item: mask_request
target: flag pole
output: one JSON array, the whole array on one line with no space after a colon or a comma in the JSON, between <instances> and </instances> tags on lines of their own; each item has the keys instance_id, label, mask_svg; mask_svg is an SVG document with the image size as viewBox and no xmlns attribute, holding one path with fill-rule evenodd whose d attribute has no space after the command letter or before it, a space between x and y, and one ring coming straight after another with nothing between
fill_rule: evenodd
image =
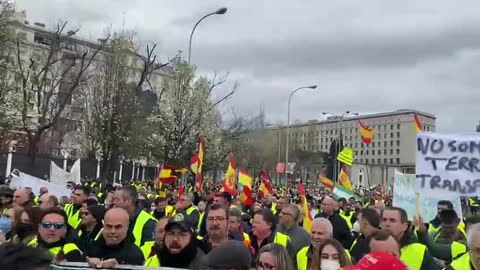
<instances>
[{"instance_id":1,"label":"flag pole","mask_svg":"<svg viewBox=\"0 0 480 270\"><path fill-rule=\"evenodd\" d=\"M367 181L366 179L368 190L370 190L370 182L368 168L368 160L366 156L365 143L362 142L362 147L365 160L365 167L366 175Z\"/></svg>"}]
</instances>

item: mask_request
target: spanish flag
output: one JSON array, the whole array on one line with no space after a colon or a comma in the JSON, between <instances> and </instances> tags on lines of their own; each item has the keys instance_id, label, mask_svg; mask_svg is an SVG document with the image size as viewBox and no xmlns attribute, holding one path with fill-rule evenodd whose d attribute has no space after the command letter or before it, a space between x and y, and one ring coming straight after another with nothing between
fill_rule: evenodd
<instances>
[{"instance_id":1,"label":"spanish flag","mask_svg":"<svg viewBox=\"0 0 480 270\"><path fill-rule=\"evenodd\" d=\"M324 185L331 190L333 190L334 186L334 182L330 179L325 176L326 175L321 174L319 175L320 181L320 183Z\"/></svg>"},{"instance_id":2,"label":"spanish flag","mask_svg":"<svg viewBox=\"0 0 480 270\"><path fill-rule=\"evenodd\" d=\"M247 207L252 205L253 204L252 191L251 193L252 188L251 188L253 180L253 179L248 173L243 170L239 170L239 176L238 174L239 182L238 180L239 187L239 191L241 188L240 198L243 204L243 205Z\"/></svg>"},{"instance_id":3,"label":"spanish flag","mask_svg":"<svg viewBox=\"0 0 480 270\"><path fill-rule=\"evenodd\" d=\"M303 206L304 214L303 224L303 228L309 233L311 233L311 231L312 223L313 219L310 212L308 208L308 203L306 197L306 193L304 188L301 182L299 182L297 188L298 188L299 196L300 199Z\"/></svg>"},{"instance_id":4,"label":"spanish flag","mask_svg":"<svg viewBox=\"0 0 480 270\"><path fill-rule=\"evenodd\" d=\"M238 193L237 193L235 181L236 176L235 173L236 165L234 156L232 155L230 159L229 165L226 173L223 186L223 190L229 193L234 197L236 197Z\"/></svg>"},{"instance_id":5,"label":"spanish flag","mask_svg":"<svg viewBox=\"0 0 480 270\"><path fill-rule=\"evenodd\" d=\"M265 197L265 196L273 193L273 190L271 186L266 179L262 179L261 182L258 192L258 195L261 197Z\"/></svg>"},{"instance_id":6,"label":"spanish flag","mask_svg":"<svg viewBox=\"0 0 480 270\"><path fill-rule=\"evenodd\" d=\"M198 193L203 191L202 178L202 169L204 156L205 146L205 142L203 136L200 136L199 141L199 148L192 158L191 163L191 168L192 172L196 175L196 182L195 189Z\"/></svg>"},{"instance_id":7,"label":"spanish flag","mask_svg":"<svg viewBox=\"0 0 480 270\"><path fill-rule=\"evenodd\" d=\"M422 125L420 121L417 113L415 113L414 116L414 129L417 133L418 132L422 130Z\"/></svg>"},{"instance_id":8,"label":"spanish flag","mask_svg":"<svg viewBox=\"0 0 480 270\"><path fill-rule=\"evenodd\" d=\"M347 173L347 171L345 165L343 165L342 164L341 169L339 176L338 183L347 189L351 191L352 191L352 184L349 176Z\"/></svg>"},{"instance_id":9,"label":"spanish flag","mask_svg":"<svg viewBox=\"0 0 480 270\"><path fill-rule=\"evenodd\" d=\"M374 133L374 131L372 128L368 127L360 121L358 121L361 135L362 142L365 144L370 144L372 141Z\"/></svg>"},{"instance_id":10,"label":"spanish flag","mask_svg":"<svg viewBox=\"0 0 480 270\"><path fill-rule=\"evenodd\" d=\"M160 171L159 178L158 176L157 182L157 186L159 186L159 182L167 184L170 184L178 180L178 177L173 173L177 170L175 167L168 165L165 164Z\"/></svg>"}]
</instances>

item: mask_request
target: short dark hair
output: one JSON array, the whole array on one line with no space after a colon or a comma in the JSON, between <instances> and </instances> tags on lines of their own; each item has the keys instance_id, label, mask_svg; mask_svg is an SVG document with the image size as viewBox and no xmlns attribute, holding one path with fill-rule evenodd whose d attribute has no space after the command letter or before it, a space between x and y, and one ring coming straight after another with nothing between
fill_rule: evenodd
<instances>
[{"instance_id":1,"label":"short dark hair","mask_svg":"<svg viewBox=\"0 0 480 270\"><path fill-rule=\"evenodd\" d=\"M225 211L226 216L227 220L229 216L229 212L227 208L220 204L211 204L210 206L209 204L208 211L223 210Z\"/></svg>"},{"instance_id":2,"label":"short dark hair","mask_svg":"<svg viewBox=\"0 0 480 270\"><path fill-rule=\"evenodd\" d=\"M232 196L229 192L225 192L226 191L222 192L217 192L215 195L215 197L221 197L225 199L228 203L231 203L232 201Z\"/></svg>"},{"instance_id":3,"label":"short dark hair","mask_svg":"<svg viewBox=\"0 0 480 270\"><path fill-rule=\"evenodd\" d=\"M438 200L437 206L440 205L447 206L448 209L453 209L453 205L451 201L447 200L440 200L439 202Z\"/></svg>"},{"instance_id":4,"label":"short dark hair","mask_svg":"<svg viewBox=\"0 0 480 270\"><path fill-rule=\"evenodd\" d=\"M68 218L65 212L61 209L57 207L54 207L44 210L41 216L40 221L41 222L46 215L52 214L56 214L61 216L64 218L64 222L67 226L68 224Z\"/></svg>"},{"instance_id":5,"label":"short dark hair","mask_svg":"<svg viewBox=\"0 0 480 270\"><path fill-rule=\"evenodd\" d=\"M155 197L154 204L156 205L160 204L158 203L166 202L166 198L164 197L157 197L156 199Z\"/></svg>"},{"instance_id":6,"label":"short dark hair","mask_svg":"<svg viewBox=\"0 0 480 270\"><path fill-rule=\"evenodd\" d=\"M347 200L346 199L342 197L343 198L338 199L338 202L347 203Z\"/></svg>"},{"instance_id":7,"label":"short dark hair","mask_svg":"<svg viewBox=\"0 0 480 270\"><path fill-rule=\"evenodd\" d=\"M98 201L92 198L89 198L84 201L84 203L88 206L86 207L94 205L98 205Z\"/></svg>"},{"instance_id":8,"label":"short dark hair","mask_svg":"<svg viewBox=\"0 0 480 270\"><path fill-rule=\"evenodd\" d=\"M76 190L81 190L84 194L84 195L88 197L90 194L91 190L89 186L85 186L78 184L76 185L75 185L73 190L75 191Z\"/></svg>"},{"instance_id":9,"label":"short dark hair","mask_svg":"<svg viewBox=\"0 0 480 270\"><path fill-rule=\"evenodd\" d=\"M372 227L379 228L380 224L380 217L376 210L372 208L364 208L360 210L360 213L362 217L362 219L366 220Z\"/></svg>"},{"instance_id":10,"label":"short dark hair","mask_svg":"<svg viewBox=\"0 0 480 270\"><path fill-rule=\"evenodd\" d=\"M385 241L390 237L392 237L396 242L396 238L389 232L381 230L379 230L375 232L370 236L370 241L374 240L379 241Z\"/></svg>"},{"instance_id":11,"label":"short dark hair","mask_svg":"<svg viewBox=\"0 0 480 270\"><path fill-rule=\"evenodd\" d=\"M356 201L356 203L357 203L363 207L363 205L364 205L362 201Z\"/></svg>"},{"instance_id":12,"label":"short dark hair","mask_svg":"<svg viewBox=\"0 0 480 270\"><path fill-rule=\"evenodd\" d=\"M17 243L8 243L8 242L0 246L0 258L2 258L2 266L4 269L15 270L32 269L42 267L42 268L50 265L51 260L51 256L48 250L34 248L23 244Z\"/></svg>"},{"instance_id":13,"label":"short dark hair","mask_svg":"<svg viewBox=\"0 0 480 270\"><path fill-rule=\"evenodd\" d=\"M452 224L458 223L459 220L456 212L452 209L448 209L440 211L439 216L439 217L441 224L450 225L454 225Z\"/></svg>"},{"instance_id":14,"label":"short dark hair","mask_svg":"<svg viewBox=\"0 0 480 270\"><path fill-rule=\"evenodd\" d=\"M123 198L132 200L133 203L136 204L138 200L139 196L137 190L134 186L130 185L129 185L118 188L123 192Z\"/></svg>"},{"instance_id":15,"label":"short dark hair","mask_svg":"<svg viewBox=\"0 0 480 270\"><path fill-rule=\"evenodd\" d=\"M276 220L275 216L270 209L266 208L261 208L254 212L255 215L260 215L267 224L270 224L270 229L271 227L272 232L275 231L276 227Z\"/></svg>"},{"instance_id":16,"label":"short dark hair","mask_svg":"<svg viewBox=\"0 0 480 270\"><path fill-rule=\"evenodd\" d=\"M393 211L397 211L399 213L400 217L400 222L403 224L408 223L408 215L406 211L402 208L396 207L390 206L392 207L385 207L387 208L383 211L388 210Z\"/></svg>"}]
</instances>

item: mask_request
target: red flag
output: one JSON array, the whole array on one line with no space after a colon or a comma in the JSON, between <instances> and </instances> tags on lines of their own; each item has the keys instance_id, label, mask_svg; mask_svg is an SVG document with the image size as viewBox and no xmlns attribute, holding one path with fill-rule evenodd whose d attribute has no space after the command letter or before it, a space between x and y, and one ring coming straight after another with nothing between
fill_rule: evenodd
<instances>
[{"instance_id":1,"label":"red flag","mask_svg":"<svg viewBox=\"0 0 480 270\"><path fill-rule=\"evenodd\" d=\"M251 190L249 186L243 186L243 190L241 194L240 195L240 199L241 199L244 206L247 207L251 206L253 204L253 200Z\"/></svg>"},{"instance_id":2,"label":"red flag","mask_svg":"<svg viewBox=\"0 0 480 270\"><path fill-rule=\"evenodd\" d=\"M422 125L420 121L417 113L415 113L414 116L414 129L417 133L418 132L422 130Z\"/></svg>"},{"instance_id":3,"label":"red flag","mask_svg":"<svg viewBox=\"0 0 480 270\"><path fill-rule=\"evenodd\" d=\"M185 185L184 187L183 185L179 187L178 190L178 198L180 198L183 194L185 189Z\"/></svg>"},{"instance_id":4,"label":"red flag","mask_svg":"<svg viewBox=\"0 0 480 270\"><path fill-rule=\"evenodd\" d=\"M266 168L262 168L260 172L259 171L259 176L261 183L259 188L258 195L261 197L263 197L269 194L273 194L273 190L270 184L270 179L268 171Z\"/></svg>"},{"instance_id":5,"label":"red flag","mask_svg":"<svg viewBox=\"0 0 480 270\"><path fill-rule=\"evenodd\" d=\"M229 165L226 173L223 186L223 190L229 193L234 197L236 197L238 193L237 194L235 179L236 175L235 174L236 165L234 156L232 155L230 159Z\"/></svg>"},{"instance_id":6,"label":"red flag","mask_svg":"<svg viewBox=\"0 0 480 270\"><path fill-rule=\"evenodd\" d=\"M173 173L178 169L174 167L166 164L161 168L157 182L157 184L159 180L162 183L166 184L170 184L178 180L178 177Z\"/></svg>"},{"instance_id":7,"label":"red flag","mask_svg":"<svg viewBox=\"0 0 480 270\"><path fill-rule=\"evenodd\" d=\"M191 163L191 168L192 172L196 175L196 182L195 189L198 193L203 191L202 184L202 169L204 156L205 146L205 142L203 136L200 136L199 141L199 148L192 158Z\"/></svg>"}]
</instances>

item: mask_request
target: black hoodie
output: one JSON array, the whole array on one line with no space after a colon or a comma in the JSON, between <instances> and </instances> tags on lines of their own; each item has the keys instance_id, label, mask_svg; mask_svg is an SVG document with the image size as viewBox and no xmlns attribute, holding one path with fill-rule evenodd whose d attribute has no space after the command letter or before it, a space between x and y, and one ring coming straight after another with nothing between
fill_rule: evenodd
<instances>
[{"instance_id":1,"label":"black hoodie","mask_svg":"<svg viewBox=\"0 0 480 270\"><path fill-rule=\"evenodd\" d=\"M102 236L96 241L89 246L86 251L87 256L90 257L102 259L104 260L109 259L116 259L119 264L138 265L144 265L144 256L140 248L135 245L133 236L131 234L127 234L127 236L120 244L113 246L108 246Z\"/></svg>"}]
</instances>

